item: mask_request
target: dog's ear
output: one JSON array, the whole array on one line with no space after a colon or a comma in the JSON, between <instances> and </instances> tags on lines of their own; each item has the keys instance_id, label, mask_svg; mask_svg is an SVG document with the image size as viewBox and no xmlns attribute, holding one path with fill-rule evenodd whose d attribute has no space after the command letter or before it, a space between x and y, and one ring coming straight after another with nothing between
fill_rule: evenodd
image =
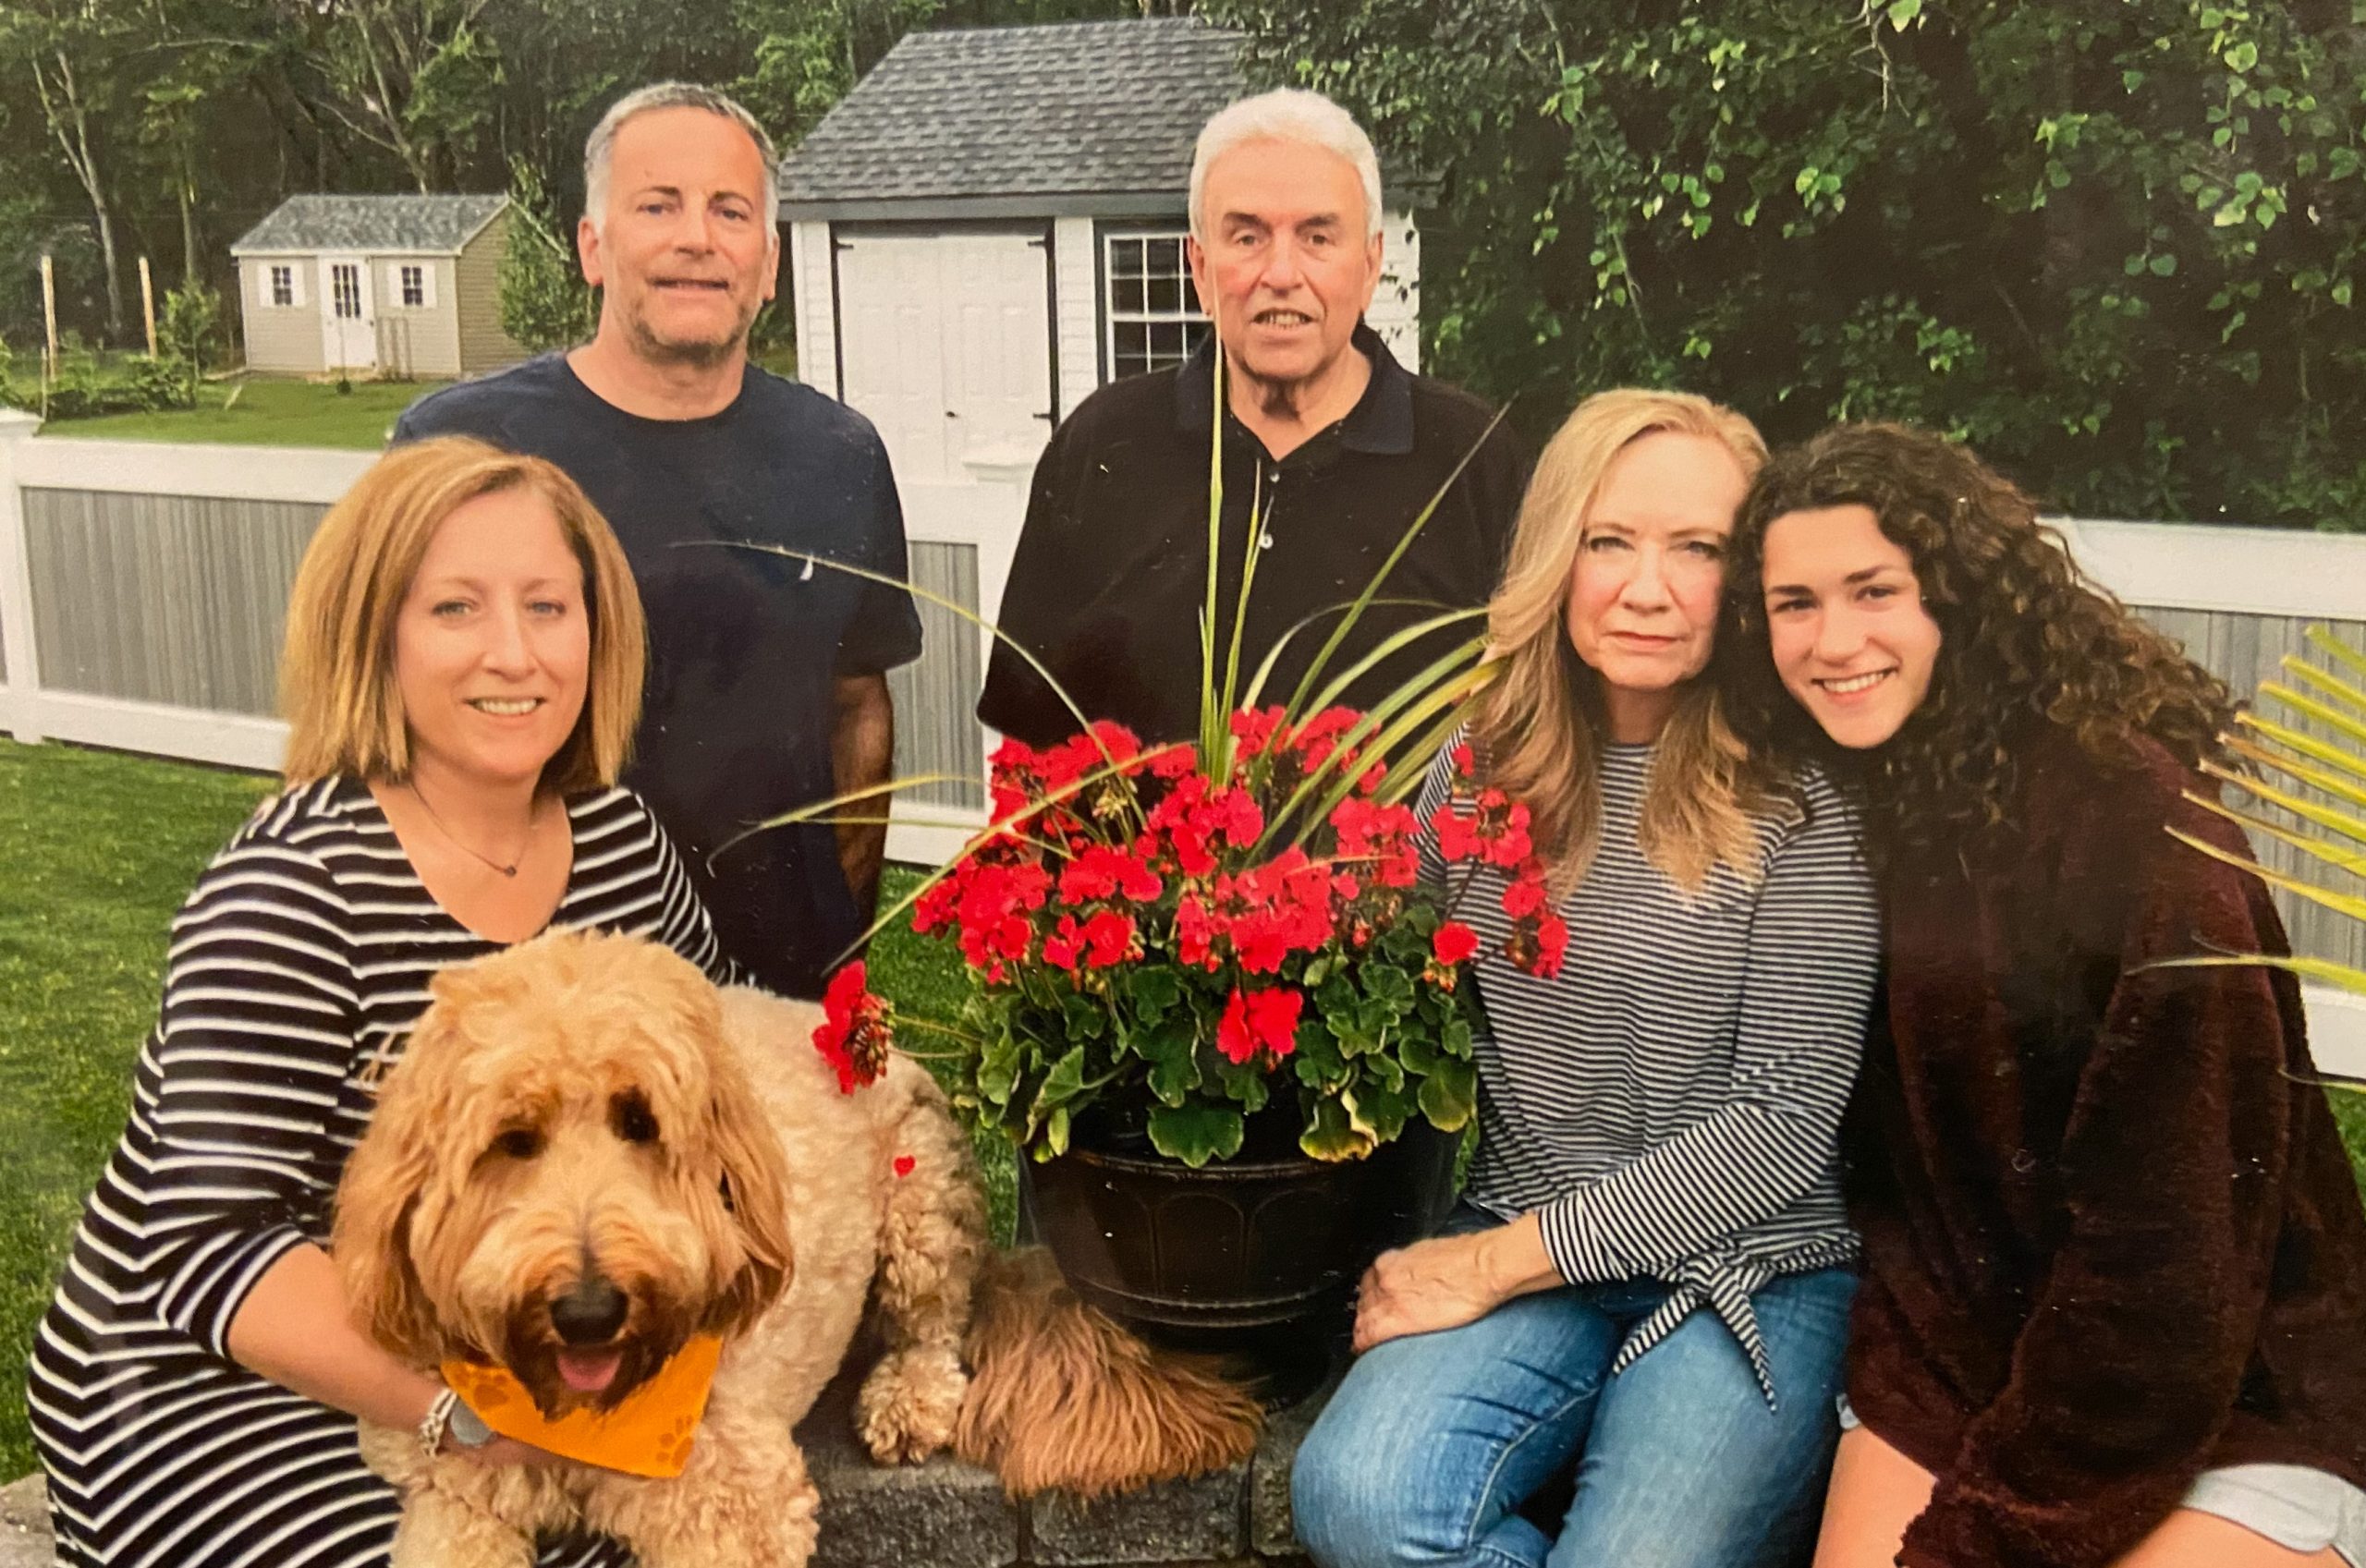
<instances>
[{"instance_id":1,"label":"dog's ear","mask_svg":"<svg viewBox=\"0 0 2366 1568\"><path fill-rule=\"evenodd\" d=\"M794 1270L787 1213L786 1165L778 1136L764 1115L759 1096L719 1039L713 1064L708 1135L719 1166L719 1180L728 1218L738 1231L744 1262L709 1309L701 1328L727 1336L751 1326L787 1290Z\"/></svg>"},{"instance_id":2,"label":"dog's ear","mask_svg":"<svg viewBox=\"0 0 2366 1568\"><path fill-rule=\"evenodd\" d=\"M384 1349L413 1361L433 1360L441 1343L431 1307L410 1256L410 1230L415 1209L433 1170L439 1112L423 1064L400 1064L386 1076L366 1131L348 1162L337 1193L331 1247L354 1322ZM439 1009L431 1008L414 1030L408 1052L417 1051L430 1033L445 1027Z\"/></svg>"}]
</instances>

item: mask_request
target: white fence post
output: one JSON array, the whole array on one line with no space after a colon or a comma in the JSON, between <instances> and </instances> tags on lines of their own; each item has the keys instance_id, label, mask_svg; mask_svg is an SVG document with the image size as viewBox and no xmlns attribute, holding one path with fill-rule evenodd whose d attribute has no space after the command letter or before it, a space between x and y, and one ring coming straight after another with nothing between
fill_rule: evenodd
<instances>
[{"instance_id":1,"label":"white fence post","mask_svg":"<svg viewBox=\"0 0 2366 1568\"><path fill-rule=\"evenodd\" d=\"M36 415L0 407L0 653L5 653L6 681L0 687L0 722L20 743L38 743L43 738L38 712L40 677L18 457L25 443L40 430L42 421Z\"/></svg>"}]
</instances>

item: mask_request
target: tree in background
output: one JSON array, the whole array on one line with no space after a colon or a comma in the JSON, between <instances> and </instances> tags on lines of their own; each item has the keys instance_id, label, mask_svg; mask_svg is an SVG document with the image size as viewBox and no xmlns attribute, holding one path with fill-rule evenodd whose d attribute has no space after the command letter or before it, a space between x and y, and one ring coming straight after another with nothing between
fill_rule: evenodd
<instances>
[{"instance_id":1,"label":"tree in background","mask_svg":"<svg viewBox=\"0 0 2366 1568\"><path fill-rule=\"evenodd\" d=\"M1515 404L1531 429L1547 430L1582 393L1619 383L1678 383L1734 402L1787 438L1835 419L1910 419L1968 440L2067 510L2366 529L2366 337L2352 301L2366 223L2366 4L2359 0L1870 0L1854 13L1823 0L1733 0L1716 6L1583 0L1207 0L1201 12L1248 29L1256 75L1320 88L1356 110L1384 146L1435 177L1439 200L1424 221L1424 310L1441 371Z\"/></svg>"},{"instance_id":2,"label":"tree in background","mask_svg":"<svg viewBox=\"0 0 2366 1568\"><path fill-rule=\"evenodd\" d=\"M518 345L538 351L571 346L588 341L597 320L596 296L583 279L572 237L573 227L558 220L539 173L521 158L513 165L509 227L496 278L502 329Z\"/></svg>"},{"instance_id":3,"label":"tree in background","mask_svg":"<svg viewBox=\"0 0 2366 1568\"><path fill-rule=\"evenodd\" d=\"M201 283L191 283L167 292L157 322L159 358L173 368L181 380L188 404L194 403L206 366L219 356L223 342L222 300L216 293Z\"/></svg>"}]
</instances>

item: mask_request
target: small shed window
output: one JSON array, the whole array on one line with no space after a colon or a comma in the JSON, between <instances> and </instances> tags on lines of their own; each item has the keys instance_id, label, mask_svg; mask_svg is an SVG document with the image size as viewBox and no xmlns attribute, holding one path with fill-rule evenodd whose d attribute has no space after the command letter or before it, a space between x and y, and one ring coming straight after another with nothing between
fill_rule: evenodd
<instances>
[{"instance_id":1,"label":"small shed window","mask_svg":"<svg viewBox=\"0 0 2366 1568\"><path fill-rule=\"evenodd\" d=\"M295 288L295 270L291 264L274 264L269 267L270 303L275 307L293 307L297 302Z\"/></svg>"},{"instance_id":2,"label":"small shed window","mask_svg":"<svg viewBox=\"0 0 2366 1568\"><path fill-rule=\"evenodd\" d=\"M1179 366L1196 350L1210 330L1185 261L1183 230L1165 232L1111 233L1104 237L1104 311L1107 361L1110 380Z\"/></svg>"},{"instance_id":3,"label":"small shed window","mask_svg":"<svg viewBox=\"0 0 2366 1568\"><path fill-rule=\"evenodd\" d=\"M426 268L420 264L402 264L399 270L399 296L402 305L407 308L423 308L427 303Z\"/></svg>"}]
</instances>

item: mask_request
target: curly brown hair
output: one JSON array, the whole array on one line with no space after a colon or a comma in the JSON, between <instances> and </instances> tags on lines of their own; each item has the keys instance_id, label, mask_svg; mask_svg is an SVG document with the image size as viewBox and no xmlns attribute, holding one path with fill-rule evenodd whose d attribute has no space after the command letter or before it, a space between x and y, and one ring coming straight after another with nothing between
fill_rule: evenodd
<instances>
[{"instance_id":1,"label":"curly brown hair","mask_svg":"<svg viewBox=\"0 0 2366 1568\"><path fill-rule=\"evenodd\" d=\"M1747 741L1822 760L1862 795L1870 846L1884 864L1980 851L2007 822L2027 749L2046 726L2066 734L2103 769L2130 766L2139 736L2156 741L2189 768L2204 758L2226 760L2218 738L2235 711L2226 687L2108 593L2085 580L2029 496L1963 446L1902 424L1869 423L1837 427L1773 457L1757 475L1738 517L1730 548L1720 650L1734 724ZM1772 522L1790 513L1848 505L1868 506L1884 534L1909 555L1925 607L1942 634L1929 694L1894 737L1868 753L1843 753L1790 699L1773 670L1762 581L1764 538Z\"/></svg>"}]
</instances>

